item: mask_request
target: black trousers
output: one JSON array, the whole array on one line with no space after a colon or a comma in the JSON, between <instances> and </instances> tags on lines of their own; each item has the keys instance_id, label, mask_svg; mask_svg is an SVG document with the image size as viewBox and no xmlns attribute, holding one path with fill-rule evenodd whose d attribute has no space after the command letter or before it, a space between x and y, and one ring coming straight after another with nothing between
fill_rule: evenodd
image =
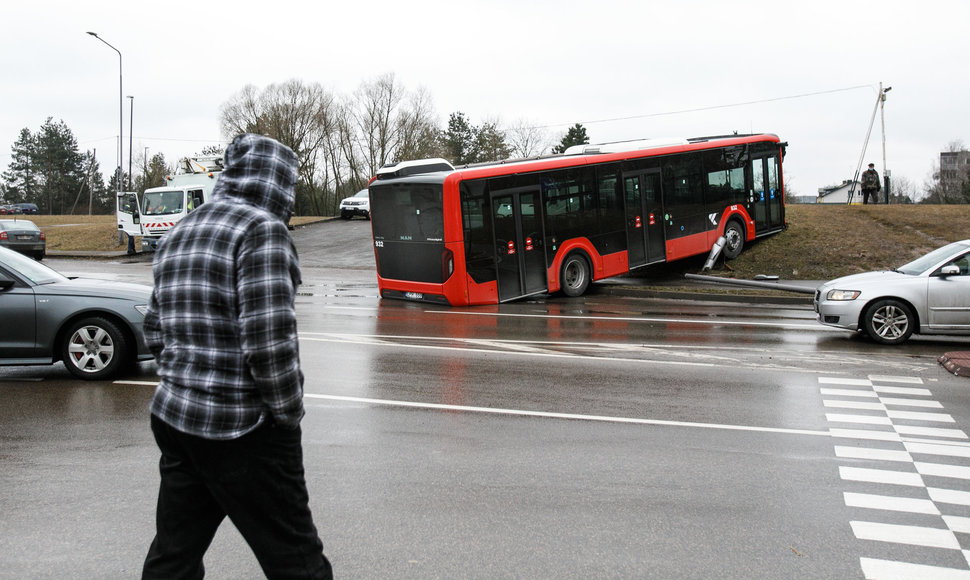
<instances>
[{"instance_id":1,"label":"black trousers","mask_svg":"<svg viewBox=\"0 0 970 580\"><path fill-rule=\"evenodd\" d=\"M878 200L879 190L863 190L863 204L868 204L871 196L872 200L872 203L877 204Z\"/></svg>"},{"instance_id":2,"label":"black trousers","mask_svg":"<svg viewBox=\"0 0 970 580\"><path fill-rule=\"evenodd\" d=\"M304 472L300 429L290 430L266 424L239 439L224 441L209 440L182 433L152 415L151 427L161 453L160 465L161 479L156 518L156 534L144 563L143 578L187 579L204 577L203 557L222 521L228 516L252 549L267 578L299 578L332 579L332 571L312 520Z\"/></svg>"}]
</instances>

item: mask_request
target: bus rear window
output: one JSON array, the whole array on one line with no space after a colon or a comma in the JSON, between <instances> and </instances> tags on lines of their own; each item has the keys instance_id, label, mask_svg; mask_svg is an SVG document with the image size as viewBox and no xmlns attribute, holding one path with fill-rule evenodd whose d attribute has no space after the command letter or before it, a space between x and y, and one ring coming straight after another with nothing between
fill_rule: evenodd
<instances>
[{"instance_id":1,"label":"bus rear window","mask_svg":"<svg viewBox=\"0 0 970 580\"><path fill-rule=\"evenodd\" d=\"M398 242L444 242L443 204L442 186L438 184L401 183L390 185L380 185L374 184L370 187L372 228L375 241Z\"/></svg>"}]
</instances>

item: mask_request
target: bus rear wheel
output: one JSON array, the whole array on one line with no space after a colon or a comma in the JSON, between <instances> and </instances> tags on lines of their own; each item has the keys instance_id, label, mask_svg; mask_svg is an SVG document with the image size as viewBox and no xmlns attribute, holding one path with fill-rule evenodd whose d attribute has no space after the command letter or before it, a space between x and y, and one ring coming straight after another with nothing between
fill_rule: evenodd
<instances>
[{"instance_id":1,"label":"bus rear wheel","mask_svg":"<svg viewBox=\"0 0 970 580\"><path fill-rule=\"evenodd\" d=\"M583 295L588 288L591 280L591 270L588 262L582 255L576 254L572 254L567 256L561 268L560 282L561 290L566 296L575 297Z\"/></svg>"},{"instance_id":2,"label":"bus rear wheel","mask_svg":"<svg viewBox=\"0 0 970 580\"><path fill-rule=\"evenodd\" d=\"M724 235L726 242L723 250L723 254L726 260L732 260L736 258L741 254L744 247L745 237L745 233L741 224L736 220L730 220L726 226L724 231Z\"/></svg>"}]
</instances>

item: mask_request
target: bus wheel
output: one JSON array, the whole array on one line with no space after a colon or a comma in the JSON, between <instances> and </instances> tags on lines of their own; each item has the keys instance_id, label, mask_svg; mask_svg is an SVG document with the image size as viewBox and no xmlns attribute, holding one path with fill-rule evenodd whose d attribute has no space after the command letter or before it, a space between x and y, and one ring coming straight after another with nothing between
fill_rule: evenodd
<instances>
[{"instance_id":1,"label":"bus wheel","mask_svg":"<svg viewBox=\"0 0 970 580\"><path fill-rule=\"evenodd\" d=\"M738 257L741 253L743 249L745 240L745 233L743 227L735 220L730 220L726 226L724 231L724 235L726 242L723 250L723 254L726 260L732 260Z\"/></svg>"},{"instance_id":2,"label":"bus wheel","mask_svg":"<svg viewBox=\"0 0 970 580\"><path fill-rule=\"evenodd\" d=\"M565 260L562 266L560 280L561 289L564 294L571 297L575 297L583 295L586 291L590 283L590 268L586 259L582 256L578 254L570 254Z\"/></svg>"}]
</instances>

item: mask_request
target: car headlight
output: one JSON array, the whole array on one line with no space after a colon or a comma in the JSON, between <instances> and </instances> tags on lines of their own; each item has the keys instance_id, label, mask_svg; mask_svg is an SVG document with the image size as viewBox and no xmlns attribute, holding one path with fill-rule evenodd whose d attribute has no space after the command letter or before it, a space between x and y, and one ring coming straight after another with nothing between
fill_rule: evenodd
<instances>
[{"instance_id":1,"label":"car headlight","mask_svg":"<svg viewBox=\"0 0 970 580\"><path fill-rule=\"evenodd\" d=\"M850 301L858 298L861 293L860 291L834 289L828 292L826 296L826 300L839 301Z\"/></svg>"},{"instance_id":2,"label":"car headlight","mask_svg":"<svg viewBox=\"0 0 970 580\"><path fill-rule=\"evenodd\" d=\"M149 308L148 305L135 305L134 308L144 317L147 313Z\"/></svg>"}]
</instances>

